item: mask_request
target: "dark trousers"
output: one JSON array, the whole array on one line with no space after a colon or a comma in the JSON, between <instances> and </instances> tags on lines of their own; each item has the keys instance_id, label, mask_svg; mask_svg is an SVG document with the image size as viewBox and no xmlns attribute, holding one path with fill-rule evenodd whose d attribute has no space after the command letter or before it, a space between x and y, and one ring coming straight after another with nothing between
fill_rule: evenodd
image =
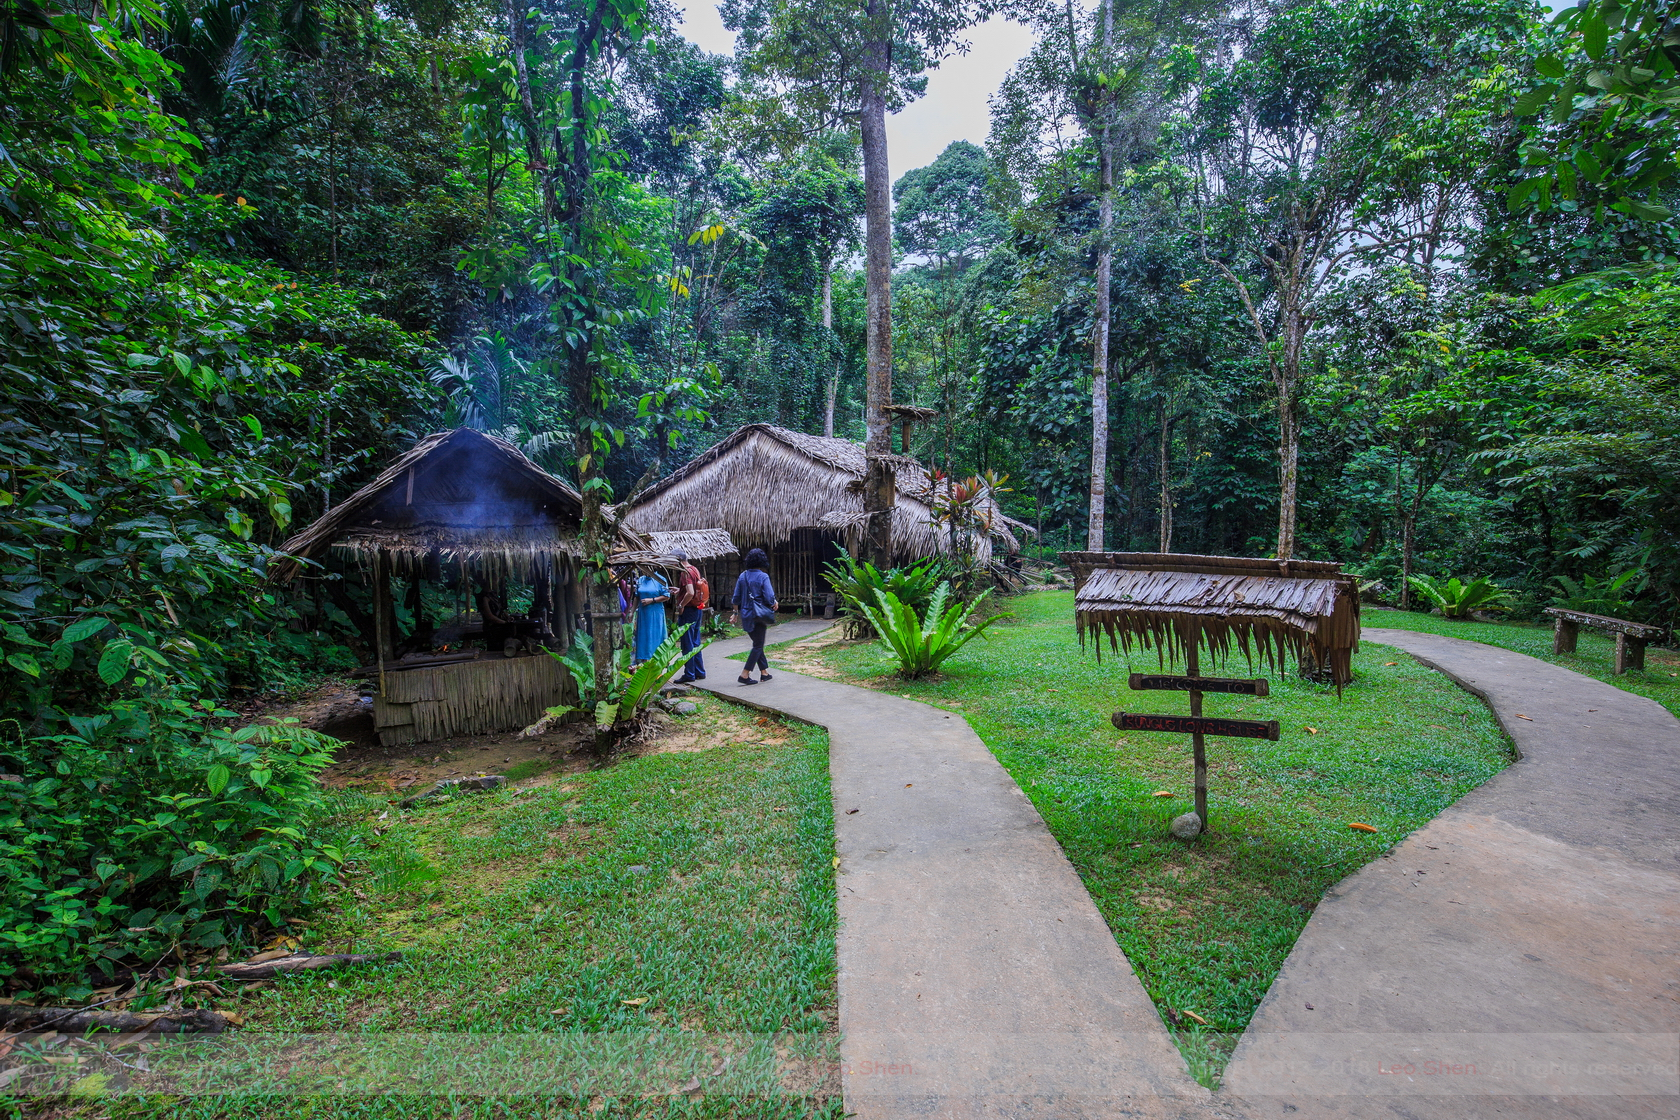
<instances>
[{"instance_id":1,"label":"dark trousers","mask_svg":"<svg viewBox=\"0 0 1680 1120\"><path fill-rule=\"evenodd\" d=\"M753 646L746 660L743 675L755 669L768 670L768 663L764 648L767 631L767 621L757 621L745 631L752 640Z\"/></svg>"},{"instance_id":2,"label":"dark trousers","mask_svg":"<svg viewBox=\"0 0 1680 1120\"><path fill-rule=\"evenodd\" d=\"M701 644L701 633L702 611L698 606L691 605L683 608L678 617L677 624L681 631L681 647L684 652L696 650ZM705 675L703 653L697 652L686 663L683 675L685 679L696 679Z\"/></svg>"}]
</instances>

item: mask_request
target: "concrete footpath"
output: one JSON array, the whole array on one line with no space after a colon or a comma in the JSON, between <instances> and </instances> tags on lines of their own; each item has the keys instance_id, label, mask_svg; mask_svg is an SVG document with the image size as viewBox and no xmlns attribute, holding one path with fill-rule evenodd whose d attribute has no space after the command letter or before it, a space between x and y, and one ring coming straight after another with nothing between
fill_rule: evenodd
<instances>
[{"instance_id":1,"label":"concrete footpath","mask_svg":"<svg viewBox=\"0 0 1680 1120\"><path fill-rule=\"evenodd\" d=\"M1327 894L1300 936L1228 1065L1219 1097L1253 1117L1438 1120L1680 1117L1680 722L1654 702L1537 659L1483 644L1407 631L1367 628L1363 639L1404 649L1487 701L1522 758Z\"/></svg>"},{"instance_id":2,"label":"concrete footpath","mask_svg":"<svg viewBox=\"0 0 1680 1120\"><path fill-rule=\"evenodd\" d=\"M1475 642L1405 631L1367 628L1364 639L1405 650L1487 701L1522 758L1326 894L1238 1045L1217 1095L1190 1081L1181 1058L1082 884L1024 795L960 716L883 693L778 671L770 684L738 686L739 663L723 659L745 641L716 643L711 692L829 728L839 856L839 986L846 1111L867 1120L907 1117L1233 1117L1299 1120L1674 1120L1680 1116L1680 722L1656 703L1546 662ZM824 628L812 621L777 627L776 642Z\"/></svg>"},{"instance_id":3,"label":"concrete footpath","mask_svg":"<svg viewBox=\"0 0 1680 1120\"><path fill-rule=\"evenodd\" d=\"M1209 1117L1224 1113L1194 1081L1088 893L1033 806L961 716L887 694L778 670L768 684L737 685L740 663L725 658L747 646L740 638L709 645L707 691L827 728L837 836L838 950L842 1078L846 1112L863 1120L921 1117ZM772 643L806 636L830 624L807 620L773 627Z\"/></svg>"}]
</instances>

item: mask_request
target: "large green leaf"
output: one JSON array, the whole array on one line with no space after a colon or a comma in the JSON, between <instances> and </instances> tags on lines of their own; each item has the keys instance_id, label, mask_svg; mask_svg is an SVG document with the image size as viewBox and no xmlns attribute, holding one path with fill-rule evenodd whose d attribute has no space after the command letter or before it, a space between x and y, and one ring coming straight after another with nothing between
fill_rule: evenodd
<instances>
[{"instance_id":1,"label":"large green leaf","mask_svg":"<svg viewBox=\"0 0 1680 1120\"><path fill-rule=\"evenodd\" d=\"M98 665L99 676L106 684L114 685L120 682L127 675L131 656L134 648L132 642L125 639L119 639L108 644L102 653Z\"/></svg>"}]
</instances>

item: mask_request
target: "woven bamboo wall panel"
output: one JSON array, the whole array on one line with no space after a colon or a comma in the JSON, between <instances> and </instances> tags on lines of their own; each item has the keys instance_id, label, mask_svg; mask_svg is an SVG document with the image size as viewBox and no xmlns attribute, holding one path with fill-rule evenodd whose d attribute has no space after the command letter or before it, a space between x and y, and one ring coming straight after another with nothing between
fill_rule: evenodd
<instances>
[{"instance_id":1,"label":"woven bamboo wall panel","mask_svg":"<svg viewBox=\"0 0 1680 1120\"><path fill-rule=\"evenodd\" d=\"M461 735L474 735L516 730L535 722L549 706L576 702L576 692L565 669L552 658L544 655L485 659L459 664L386 673L386 696L374 698L374 716L382 745L433 741Z\"/></svg>"}]
</instances>

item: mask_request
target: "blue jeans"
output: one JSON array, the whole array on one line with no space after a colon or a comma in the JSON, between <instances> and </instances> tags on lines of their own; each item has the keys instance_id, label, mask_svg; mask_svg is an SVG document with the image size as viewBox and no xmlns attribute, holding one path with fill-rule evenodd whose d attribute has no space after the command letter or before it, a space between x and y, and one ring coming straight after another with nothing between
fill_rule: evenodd
<instances>
[{"instance_id":1,"label":"blue jeans","mask_svg":"<svg viewBox=\"0 0 1680 1120\"><path fill-rule=\"evenodd\" d=\"M699 607L691 605L683 608L678 617L677 624L681 632L681 647L684 652L695 650L701 645L701 631L702 612ZM687 680L697 679L705 676L703 653L697 652L687 661L682 677Z\"/></svg>"}]
</instances>

